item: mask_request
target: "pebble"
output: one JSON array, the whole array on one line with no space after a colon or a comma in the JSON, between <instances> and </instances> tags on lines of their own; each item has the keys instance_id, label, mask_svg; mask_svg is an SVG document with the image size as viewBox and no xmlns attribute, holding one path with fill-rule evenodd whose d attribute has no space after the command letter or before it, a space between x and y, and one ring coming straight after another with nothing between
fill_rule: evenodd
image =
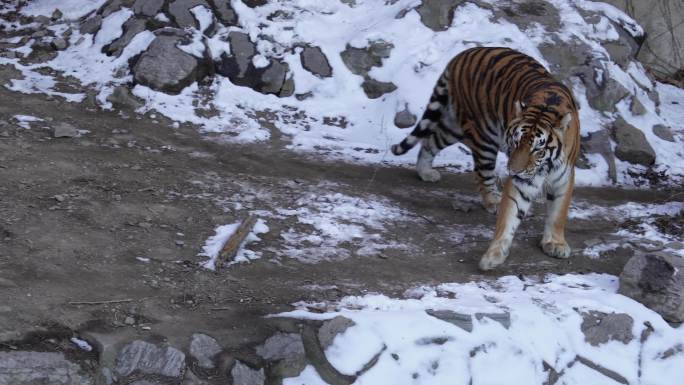
<instances>
[{"instance_id":1,"label":"pebble","mask_svg":"<svg viewBox=\"0 0 684 385\"><path fill-rule=\"evenodd\" d=\"M125 318L124 323L124 324L129 325L134 325L135 323L135 321L133 317L128 316L128 317Z\"/></svg>"},{"instance_id":2,"label":"pebble","mask_svg":"<svg viewBox=\"0 0 684 385\"><path fill-rule=\"evenodd\" d=\"M175 244L178 246L184 246L185 244L186 243L182 240L175 240Z\"/></svg>"},{"instance_id":3,"label":"pebble","mask_svg":"<svg viewBox=\"0 0 684 385\"><path fill-rule=\"evenodd\" d=\"M54 198L56 201L61 202L65 201L66 199L67 198L63 195L55 195Z\"/></svg>"}]
</instances>

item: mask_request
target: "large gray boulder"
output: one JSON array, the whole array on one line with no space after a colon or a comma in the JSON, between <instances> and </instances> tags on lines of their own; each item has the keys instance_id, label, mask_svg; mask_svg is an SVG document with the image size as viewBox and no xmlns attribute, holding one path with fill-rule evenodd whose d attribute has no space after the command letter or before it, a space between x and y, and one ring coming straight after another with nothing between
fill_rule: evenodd
<instances>
[{"instance_id":1,"label":"large gray boulder","mask_svg":"<svg viewBox=\"0 0 684 385\"><path fill-rule=\"evenodd\" d=\"M654 164L656 159L656 154L642 131L628 123L620 116L614 123L613 128L613 136L617 145L615 151L615 155L618 159L629 162L633 164L638 164L646 166L650 166Z\"/></svg>"},{"instance_id":2,"label":"large gray boulder","mask_svg":"<svg viewBox=\"0 0 684 385\"><path fill-rule=\"evenodd\" d=\"M301 335L296 333L277 333L269 338L261 345L256 348L256 353L265 360L272 362L271 373L280 378L294 377L298 375L303 371L307 364L305 350Z\"/></svg>"},{"instance_id":3,"label":"large gray boulder","mask_svg":"<svg viewBox=\"0 0 684 385\"><path fill-rule=\"evenodd\" d=\"M684 65L684 47L682 43L684 39L684 3L680 0L654 0L650 1L636 0L602 0L613 5L632 17L644 28L646 35L637 57L643 63L662 75L671 76L682 76Z\"/></svg>"},{"instance_id":4,"label":"large gray boulder","mask_svg":"<svg viewBox=\"0 0 684 385\"><path fill-rule=\"evenodd\" d=\"M175 94L179 93L184 88L196 81L203 79L211 70L209 62L205 59L198 58L182 50L177 46L188 44L188 40L178 30L165 30L155 38L146 51L142 53L132 70L135 82L159 91Z\"/></svg>"},{"instance_id":5,"label":"large gray boulder","mask_svg":"<svg viewBox=\"0 0 684 385\"><path fill-rule=\"evenodd\" d=\"M215 368L214 357L222 352L222 348L215 339L207 335L198 333L192 335L191 339L189 352L191 357L195 359L200 367L207 369L211 369Z\"/></svg>"},{"instance_id":6,"label":"large gray boulder","mask_svg":"<svg viewBox=\"0 0 684 385\"><path fill-rule=\"evenodd\" d=\"M93 380L88 374L84 373L81 367L77 364L67 360L62 353L49 352L14 351L6 352L0 351L0 385L37 385L41 384L60 385L89 385L93 384Z\"/></svg>"},{"instance_id":7,"label":"large gray boulder","mask_svg":"<svg viewBox=\"0 0 684 385\"><path fill-rule=\"evenodd\" d=\"M641 303L660 314L663 318L671 322L684 322L684 258L664 253L655 253L644 255L636 255L627 262L620 276L619 293L629 297Z\"/></svg>"}]
</instances>

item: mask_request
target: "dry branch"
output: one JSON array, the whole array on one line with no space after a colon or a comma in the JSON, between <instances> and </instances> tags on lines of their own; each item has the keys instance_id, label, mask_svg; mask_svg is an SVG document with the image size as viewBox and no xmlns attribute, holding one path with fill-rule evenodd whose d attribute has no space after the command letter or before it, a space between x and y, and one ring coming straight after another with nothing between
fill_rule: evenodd
<instances>
[{"instance_id":1,"label":"dry branch","mask_svg":"<svg viewBox=\"0 0 684 385\"><path fill-rule=\"evenodd\" d=\"M244 241L256 224L257 220L256 216L250 215L242 222L234 233L230 237L224 245L216 261L216 268L220 268L224 262L231 260L235 257L241 246Z\"/></svg>"}]
</instances>

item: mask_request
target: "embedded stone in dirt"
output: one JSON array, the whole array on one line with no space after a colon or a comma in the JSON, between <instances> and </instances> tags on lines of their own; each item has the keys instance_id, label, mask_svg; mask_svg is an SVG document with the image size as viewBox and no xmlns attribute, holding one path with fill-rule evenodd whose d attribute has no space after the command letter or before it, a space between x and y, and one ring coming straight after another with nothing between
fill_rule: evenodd
<instances>
[{"instance_id":1,"label":"embedded stone in dirt","mask_svg":"<svg viewBox=\"0 0 684 385\"><path fill-rule=\"evenodd\" d=\"M200 367L207 369L213 369L215 365L213 358L223 350L222 348L214 338L204 334L197 333L192 335L189 352L191 357L195 359Z\"/></svg>"},{"instance_id":2,"label":"embedded stone in dirt","mask_svg":"<svg viewBox=\"0 0 684 385\"><path fill-rule=\"evenodd\" d=\"M134 96L131 91L127 86L122 85L114 88L113 92L107 97L107 101L111 103L115 108L123 110L136 110L144 105L143 101Z\"/></svg>"},{"instance_id":3,"label":"embedded stone in dirt","mask_svg":"<svg viewBox=\"0 0 684 385\"><path fill-rule=\"evenodd\" d=\"M585 341L594 346L598 346L613 340L617 340L627 345L634 337L632 330L634 321L628 314L606 313L595 311L590 311L582 314L583 320L581 329L585 337Z\"/></svg>"},{"instance_id":4,"label":"embedded stone in dirt","mask_svg":"<svg viewBox=\"0 0 684 385\"><path fill-rule=\"evenodd\" d=\"M116 372L121 376L127 376L138 370L143 373L178 378L182 377L185 370L185 355L180 351L170 346L160 347L144 341L136 340L124 347L120 352L117 359Z\"/></svg>"},{"instance_id":5,"label":"embedded stone in dirt","mask_svg":"<svg viewBox=\"0 0 684 385\"><path fill-rule=\"evenodd\" d=\"M671 322L684 322L684 258L664 253L654 253L645 255L636 255L627 262L620 276L620 282L619 293L629 297L641 303L660 314L667 320Z\"/></svg>"},{"instance_id":6,"label":"embedded stone in dirt","mask_svg":"<svg viewBox=\"0 0 684 385\"><path fill-rule=\"evenodd\" d=\"M253 369L239 361L236 361L230 373L232 380L232 384L239 385L264 385L266 377L263 368L258 370Z\"/></svg>"},{"instance_id":7,"label":"embedded stone in dirt","mask_svg":"<svg viewBox=\"0 0 684 385\"><path fill-rule=\"evenodd\" d=\"M79 133L77 128L72 125L68 123L63 122L56 124L53 128L53 137L57 138L68 137L76 137Z\"/></svg>"},{"instance_id":8,"label":"embedded stone in dirt","mask_svg":"<svg viewBox=\"0 0 684 385\"><path fill-rule=\"evenodd\" d=\"M278 333L267 339L262 345L256 347L256 353L266 360L276 362L272 367L272 373L281 378L294 377L300 374L305 368L307 363L302 338L299 334L293 333Z\"/></svg>"},{"instance_id":9,"label":"embedded stone in dirt","mask_svg":"<svg viewBox=\"0 0 684 385\"><path fill-rule=\"evenodd\" d=\"M325 321L318 331L318 337L321 348L324 350L331 346L336 336L345 332L349 328L355 325L355 322L345 317L341 316L338 316L330 320Z\"/></svg>"},{"instance_id":10,"label":"embedded stone in dirt","mask_svg":"<svg viewBox=\"0 0 684 385\"><path fill-rule=\"evenodd\" d=\"M77 364L66 359L62 353L50 352L41 352L14 351L10 352L0 352L0 385L30 385L39 384L62 385L91 385L93 381L89 374L84 373L81 367Z\"/></svg>"}]
</instances>

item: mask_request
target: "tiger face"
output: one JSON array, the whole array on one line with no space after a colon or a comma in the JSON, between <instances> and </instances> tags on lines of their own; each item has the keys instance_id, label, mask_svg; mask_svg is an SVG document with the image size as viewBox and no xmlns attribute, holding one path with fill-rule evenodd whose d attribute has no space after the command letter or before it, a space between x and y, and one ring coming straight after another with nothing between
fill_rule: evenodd
<instances>
[{"instance_id":1,"label":"tiger face","mask_svg":"<svg viewBox=\"0 0 684 385\"><path fill-rule=\"evenodd\" d=\"M544 107L532 106L528 108L523 103L516 103L517 116L509 124L506 134L506 144L508 159L508 170L510 175L523 179L529 179L539 174L545 174L556 165L560 158L561 140L559 133L569 124L571 117L570 113L563 117L558 127L554 127L553 122L554 114L546 113Z\"/></svg>"}]
</instances>

